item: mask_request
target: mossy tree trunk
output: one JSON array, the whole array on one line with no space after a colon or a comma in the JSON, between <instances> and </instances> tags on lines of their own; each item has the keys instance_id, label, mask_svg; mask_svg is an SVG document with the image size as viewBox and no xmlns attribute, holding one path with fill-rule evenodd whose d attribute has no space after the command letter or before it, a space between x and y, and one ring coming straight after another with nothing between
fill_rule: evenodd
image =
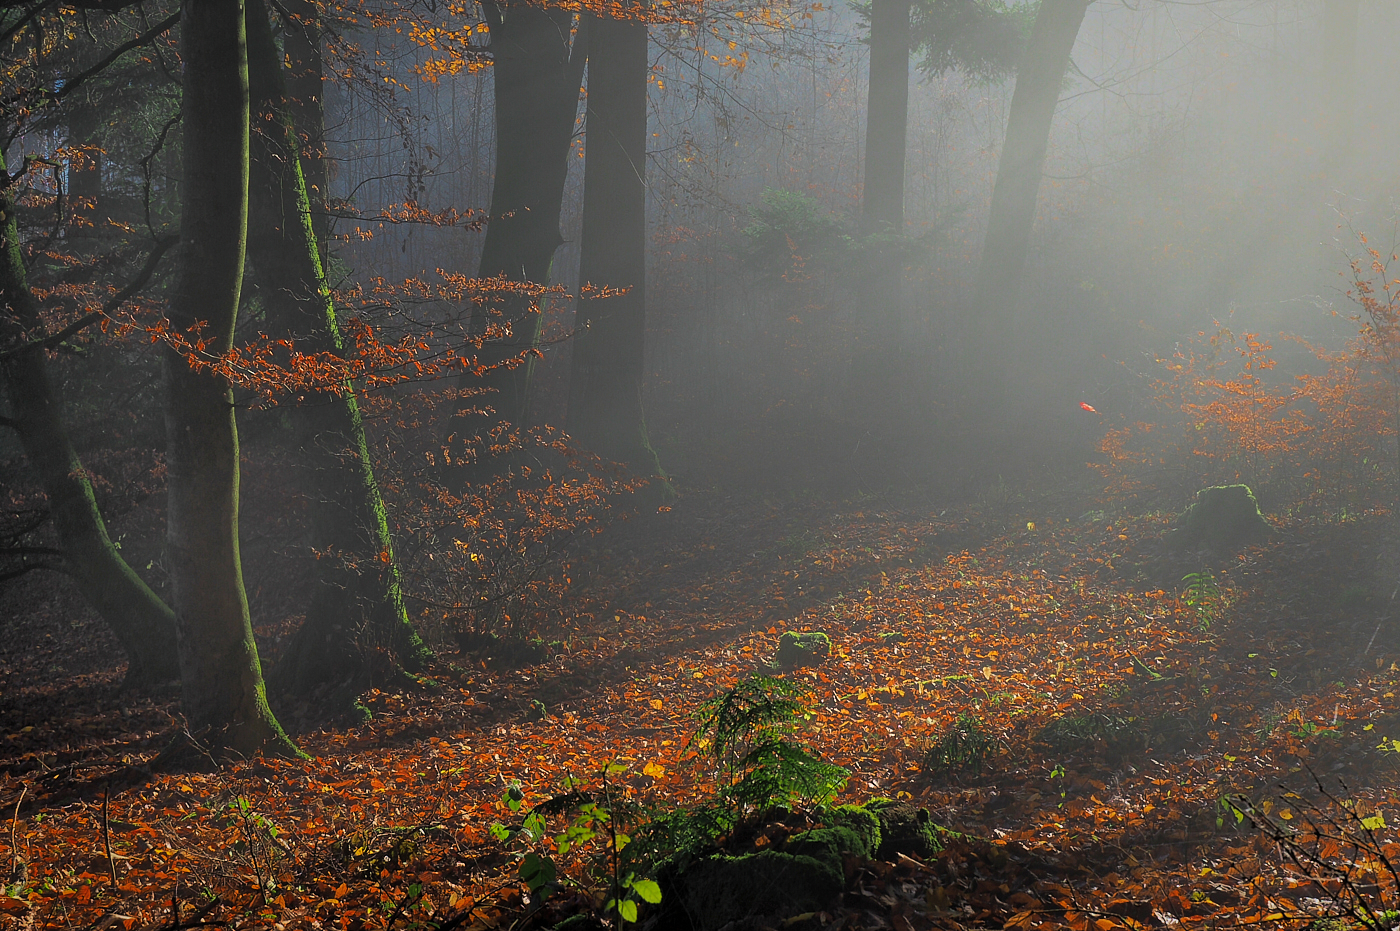
<instances>
[{"instance_id":1,"label":"mossy tree trunk","mask_svg":"<svg viewBox=\"0 0 1400 931\"><path fill-rule=\"evenodd\" d=\"M548 284L554 253L563 242L559 224L587 47L586 18L579 18L576 32L574 13L523 2L484 1L482 6L490 31L495 93L496 163L489 220L477 276ZM489 343L481 355L482 361L497 366L483 376L463 375L458 387L486 390L465 400L464 410L488 405L496 412L489 419L466 413L453 424L460 440L477 442L499 423L522 426L528 417L529 387L533 360L507 367L501 364L539 345L541 315L530 310L528 301L512 297L498 308L512 329L509 338ZM473 312L472 332L483 334L493 319L484 308Z\"/></svg>"},{"instance_id":2,"label":"mossy tree trunk","mask_svg":"<svg viewBox=\"0 0 1400 931\"><path fill-rule=\"evenodd\" d=\"M315 0L286 0L281 5L284 15L284 49L288 67L286 100L298 138L301 167L311 211L312 223L323 267L327 258L326 243L329 230L329 171L326 155L324 103L323 95L324 69L319 15Z\"/></svg>"},{"instance_id":3,"label":"mossy tree trunk","mask_svg":"<svg viewBox=\"0 0 1400 931\"><path fill-rule=\"evenodd\" d=\"M167 549L172 579L185 714L192 735L222 754L297 753L268 706L259 658L250 623L239 554L239 449L232 392L228 382L171 349L165 357L168 491ZM176 332L194 332L197 324L211 354L231 349L245 259L249 162L249 104L243 4L238 0L185 0L181 25L183 161L179 263L169 306L169 323Z\"/></svg>"},{"instance_id":4,"label":"mossy tree trunk","mask_svg":"<svg viewBox=\"0 0 1400 931\"><path fill-rule=\"evenodd\" d=\"M647 129L648 31L645 21L590 16L590 56L585 134L586 146L580 273L581 283L627 291L617 296L600 299L582 298L577 309L568 413L568 429L584 448L623 464L642 476L662 474L648 439L642 408L645 322L646 195L645 170ZM644 11L639 7L632 10L640 17Z\"/></svg>"},{"instance_id":5,"label":"mossy tree trunk","mask_svg":"<svg viewBox=\"0 0 1400 931\"><path fill-rule=\"evenodd\" d=\"M0 371L15 427L29 461L45 492L66 559L79 590L117 637L129 659L127 682L144 683L175 680L180 674L173 647L175 642L175 615L125 561L108 534L92 484L69 437L63 419L61 396L49 378L44 348L38 343L46 334L37 302L28 286L11 189L0 189L0 351L8 352L0 362ZM0 151L0 174L6 169Z\"/></svg>"},{"instance_id":6,"label":"mossy tree trunk","mask_svg":"<svg viewBox=\"0 0 1400 931\"><path fill-rule=\"evenodd\" d=\"M343 686L347 696L366 688L373 670L367 662L371 647L380 647L396 664L415 672L432 656L408 619L386 511L367 444L355 385L347 380L336 397L312 396L291 410L290 442L295 445L301 489L311 499L311 546L322 555L305 622L293 637L276 677L278 685L304 694L324 685ZM254 131L251 143L249 257L272 329L291 336L302 349L340 354L344 348L335 306L323 273L306 183L301 172L295 127L287 105L285 77L263 0L247 0L248 60Z\"/></svg>"}]
</instances>

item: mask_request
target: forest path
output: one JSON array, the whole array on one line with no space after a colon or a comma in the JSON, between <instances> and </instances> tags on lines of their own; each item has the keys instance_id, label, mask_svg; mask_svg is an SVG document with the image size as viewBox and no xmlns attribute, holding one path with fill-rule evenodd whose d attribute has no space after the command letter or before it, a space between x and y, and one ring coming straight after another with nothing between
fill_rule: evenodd
<instances>
[{"instance_id":1,"label":"forest path","mask_svg":"<svg viewBox=\"0 0 1400 931\"><path fill-rule=\"evenodd\" d=\"M1319 913L1326 884L1288 885L1272 841L1237 825L1221 799L1240 791L1294 825L1304 823L1311 776L1346 778L1357 812L1393 808L1394 755L1374 749L1394 736L1400 637L1369 560L1384 549L1380 523L1289 526L1268 546L1231 560L1185 599L1179 579L1191 565L1162 546L1165 519L1053 514L942 514L873 501L765 507L753 502L701 501L646 518L594 542L580 610L553 660L521 670L442 664L437 692L371 692L371 722L301 735L308 763L250 761L219 773L158 774L113 795L107 819L119 885L109 890L99 778L147 756L130 724L170 710L170 697L134 697L120 713L75 677L5 692L0 804L16 812L15 837L29 877L0 900L0 912L84 926L109 909L143 923L168 922L172 887L208 887L252 924L370 928L455 914L469 901L484 927L507 921L522 901L489 825L512 818L499 799L515 783L531 804L556 793L565 777L591 779L609 762L624 766L617 788L643 805L674 806L706 797L714 784L687 746L694 707L764 664L784 630L820 630L832 636L833 654L820 665L788 673L813 687L811 718L798 739L852 772L847 797L906 796L931 809L936 822L969 835L932 862L869 867L831 923L857 927L1053 925L1112 927L1253 921ZM947 737L956 725L991 742L981 769ZM85 634L72 629L32 648L60 652ZM257 879L278 885L261 905ZM1291 800L1272 788L1280 779L1299 795ZM169 726L141 739L156 747Z\"/></svg>"}]
</instances>

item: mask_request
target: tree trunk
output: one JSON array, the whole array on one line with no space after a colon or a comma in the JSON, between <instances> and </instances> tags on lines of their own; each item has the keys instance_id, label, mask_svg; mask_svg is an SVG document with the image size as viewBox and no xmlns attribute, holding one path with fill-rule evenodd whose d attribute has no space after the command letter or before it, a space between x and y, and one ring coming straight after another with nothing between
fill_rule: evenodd
<instances>
[{"instance_id":1,"label":"tree trunk","mask_svg":"<svg viewBox=\"0 0 1400 931\"><path fill-rule=\"evenodd\" d=\"M903 206L909 78L908 73L910 46L910 0L875 0L872 5L863 211L867 228L873 232L903 233L904 225Z\"/></svg>"},{"instance_id":2,"label":"tree trunk","mask_svg":"<svg viewBox=\"0 0 1400 931\"><path fill-rule=\"evenodd\" d=\"M81 202L87 205L80 211L93 222L100 222L102 207L103 177L101 169L102 157L101 153L89 151L81 165L69 162L68 177L68 195L74 204ZM66 102L69 112L67 145L74 148L94 145L99 120L96 105L89 98L88 94L81 90Z\"/></svg>"},{"instance_id":3,"label":"tree trunk","mask_svg":"<svg viewBox=\"0 0 1400 931\"><path fill-rule=\"evenodd\" d=\"M626 289L626 293L602 299L581 298L577 311L568 415L568 429L583 447L645 475L663 474L647 438L642 406L645 320L646 190L644 177L647 120L648 32L645 22L591 16L586 132L585 181L581 245L580 282L600 287Z\"/></svg>"},{"instance_id":4,"label":"tree trunk","mask_svg":"<svg viewBox=\"0 0 1400 931\"><path fill-rule=\"evenodd\" d=\"M170 348L165 357L168 491L168 543L186 717L192 735L219 751L245 755L297 752L268 707L258 653L251 628L239 554L239 451L232 393L227 381L206 370L196 371L187 358ZM243 9L241 0L185 0L181 25L183 157L180 258L169 310L172 330L197 335L212 355L227 352L232 345L245 257L249 158L249 109Z\"/></svg>"},{"instance_id":5,"label":"tree trunk","mask_svg":"<svg viewBox=\"0 0 1400 931\"><path fill-rule=\"evenodd\" d=\"M285 12L284 47L289 69L286 98L298 138L301 168L311 210L312 224L323 269L327 256L325 251L329 228L328 208L329 188L329 171L326 155L324 102L323 97L324 63L321 47L319 16L315 0L285 0L281 7Z\"/></svg>"},{"instance_id":6,"label":"tree trunk","mask_svg":"<svg viewBox=\"0 0 1400 931\"><path fill-rule=\"evenodd\" d=\"M1043 0L1019 68L993 192L987 233L981 258L977 288L978 309L995 334L1005 335L1014 324L1022 274L1025 268L1051 124L1078 31L1091 0Z\"/></svg>"},{"instance_id":7,"label":"tree trunk","mask_svg":"<svg viewBox=\"0 0 1400 931\"><path fill-rule=\"evenodd\" d=\"M370 684L371 668L365 655L370 644L384 648L393 662L418 671L431 655L407 616L385 508L368 449L354 383L345 382L338 398L317 397L291 410L292 436L304 474L302 484L312 504L311 546L320 554L319 575L305 621L292 640L276 677L282 686L304 694L324 685L343 686L347 702ZM302 349L340 354L344 348L335 306L320 262L306 183L301 173L296 132L288 109L283 71L263 0L247 0L249 79L255 130L251 139L249 253L272 329L291 336Z\"/></svg>"},{"instance_id":8,"label":"tree trunk","mask_svg":"<svg viewBox=\"0 0 1400 931\"><path fill-rule=\"evenodd\" d=\"M584 19L571 43L573 13L520 2L498 3L487 0L482 4L490 29L495 91L496 145L497 152L490 217L477 276L548 284L554 252L563 243L559 223L586 51ZM480 378L464 374L458 387L487 389L466 401L466 407L489 406L496 412L488 423L471 414L474 423L455 423L459 437L469 442L483 437L499 421L522 427L528 417L528 393L532 361L508 367L500 364L538 345L541 314L530 311L527 300L509 299L499 308L511 327L511 337L487 344L481 355L482 361L499 366ZM483 334L492 319L485 309L473 311L472 329Z\"/></svg>"},{"instance_id":9,"label":"tree trunk","mask_svg":"<svg viewBox=\"0 0 1400 931\"><path fill-rule=\"evenodd\" d=\"M127 682L143 684L177 679L180 670L172 648L175 642L175 615L127 564L108 535L92 485L69 438L62 417L62 401L48 377L44 348L36 345L7 357L0 365L0 372L23 448L45 491L61 543L78 589L116 635L129 659ZM9 189L0 189L0 322L0 350L45 336L37 302L28 286L12 197ZM0 172L4 171L4 157L0 151Z\"/></svg>"}]
</instances>

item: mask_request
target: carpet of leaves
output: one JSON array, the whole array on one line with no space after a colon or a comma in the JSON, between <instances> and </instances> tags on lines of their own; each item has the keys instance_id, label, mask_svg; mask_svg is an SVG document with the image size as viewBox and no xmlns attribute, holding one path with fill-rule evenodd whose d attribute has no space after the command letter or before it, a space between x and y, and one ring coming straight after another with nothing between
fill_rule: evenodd
<instances>
[{"instance_id":1,"label":"carpet of leaves","mask_svg":"<svg viewBox=\"0 0 1400 931\"><path fill-rule=\"evenodd\" d=\"M1395 736L1400 632L1374 577L1385 538L1379 521L1292 526L1218 570L1223 607L1210 617L1180 597L1183 562L1163 547L1164 517L1121 518L1025 504L934 516L905 502L785 505L696 496L598 539L584 559L575 617L564 619L551 662L507 670L447 654L435 672L436 691L370 693L371 722L300 734L307 762L251 761L214 773L151 773L145 765L173 731L176 695L119 693L99 628L69 622L82 608L62 598L16 622L0 660L0 928L183 928L207 925L355 931L445 923L468 930L511 926L528 906L509 852L490 839L489 826L514 817L500 802L504 787L518 782L530 803L552 796L567 776L589 778L611 761L628 767L618 787L643 805L673 806L704 796L708 782L687 742L694 706L764 664L783 630L823 630L833 638L833 654L820 666L789 672L812 685L816 699L803 741L853 772L845 798L910 797L963 837L933 859L863 865L843 900L809 921L827 928L1069 927L1075 929L1305 926L1325 910L1329 888L1285 867L1275 843L1236 824L1219 802L1232 792L1263 800L1286 821L1317 776L1365 810L1389 814L1396 801L1394 758L1377 747ZM923 769L928 745L963 714L998 740L986 769L931 779ZM1377 878L1376 896L1396 895Z\"/></svg>"}]
</instances>

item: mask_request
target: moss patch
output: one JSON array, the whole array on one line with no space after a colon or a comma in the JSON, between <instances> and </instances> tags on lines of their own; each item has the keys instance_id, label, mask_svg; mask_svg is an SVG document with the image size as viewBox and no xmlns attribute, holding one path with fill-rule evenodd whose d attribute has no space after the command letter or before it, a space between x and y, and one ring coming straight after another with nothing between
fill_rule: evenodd
<instances>
[{"instance_id":1,"label":"moss patch","mask_svg":"<svg viewBox=\"0 0 1400 931\"><path fill-rule=\"evenodd\" d=\"M927 809L887 798L871 800L864 808L878 818L881 839L875 856L883 860L894 860L898 854L926 858L940 851L943 847L936 828Z\"/></svg>"},{"instance_id":2,"label":"moss patch","mask_svg":"<svg viewBox=\"0 0 1400 931\"><path fill-rule=\"evenodd\" d=\"M849 858L872 859L881 847L881 817L864 807L852 805L830 809L820 816L819 827L793 834L771 848L737 855L713 854L676 868L676 863L659 871L664 893L657 927L682 927L700 931L712 931L757 916L780 917L826 909L842 896L846 881L846 865Z\"/></svg>"},{"instance_id":3,"label":"moss patch","mask_svg":"<svg viewBox=\"0 0 1400 931\"><path fill-rule=\"evenodd\" d=\"M844 876L841 865L825 858L768 850L734 857L712 856L692 864L663 895L662 908L666 911L660 926L689 928L695 931L715 931L733 922L757 915L787 915L820 910L831 905L844 889Z\"/></svg>"},{"instance_id":4,"label":"moss patch","mask_svg":"<svg viewBox=\"0 0 1400 931\"><path fill-rule=\"evenodd\" d=\"M1261 513L1256 499L1247 484L1207 487L1197 492L1197 500L1183 514L1179 522L1180 541L1189 546L1203 546L1222 551L1228 550L1264 540L1272 530Z\"/></svg>"}]
</instances>

